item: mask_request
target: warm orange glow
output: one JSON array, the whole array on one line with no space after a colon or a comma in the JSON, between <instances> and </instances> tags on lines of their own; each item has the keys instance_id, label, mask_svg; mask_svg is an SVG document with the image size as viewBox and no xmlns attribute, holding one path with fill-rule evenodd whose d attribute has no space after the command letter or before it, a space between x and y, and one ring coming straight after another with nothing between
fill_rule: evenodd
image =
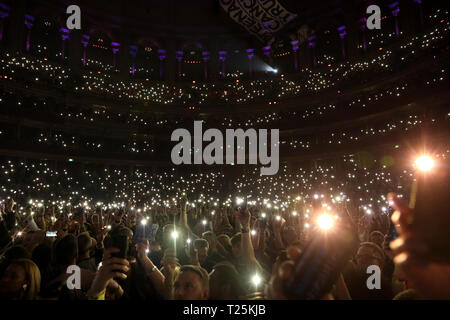
<instances>
[{"instance_id":1,"label":"warm orange glow","mask_svg":"<svg viewBox=\"0 0 450 320\"><path fill-rule=\"evenodd\" d=\"M418 157L415 162L417 169L422 171L427 172L433 169L434 165L434 160L430 157L426 155L424 155L419 157Z\"/></svg>"}]
</instances>

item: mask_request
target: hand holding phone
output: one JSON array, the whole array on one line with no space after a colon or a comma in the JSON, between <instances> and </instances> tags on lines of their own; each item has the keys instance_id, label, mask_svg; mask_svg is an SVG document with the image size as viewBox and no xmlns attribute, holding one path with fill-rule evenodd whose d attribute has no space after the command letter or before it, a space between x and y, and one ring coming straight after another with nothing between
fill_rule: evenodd
<instances>
[{"instance_id":1,"label":"hand holding phone","mask_svg":"<svg viewBox=\"0 0 450 320\"><path fill-rule=\"evenodd\" d=\"M112 247L114 248L118 248L120 251L116 253L112 253L112 256L115 257L123 259L127 259L128 257L128 245L129 241L128 236L124 235L113 235L112 240Z\"/></svg>"},{"instance_id":2,"label":"hand holding phone","mask_svg":"<svg viewBox=\"0 0 450 320\"><path fill-rule=\"evenodd\" d=\"M293 267L291 275L286 281L284 287L284 291L288 299L305 300L318 300L323 298L325 294L330 292L339 275L350 259L356 248L357 242L357 236L354 231L343 224L335 227L336 230L331 230L326 232L318 231L310 241Z\"/></svg>"}]
</instances>

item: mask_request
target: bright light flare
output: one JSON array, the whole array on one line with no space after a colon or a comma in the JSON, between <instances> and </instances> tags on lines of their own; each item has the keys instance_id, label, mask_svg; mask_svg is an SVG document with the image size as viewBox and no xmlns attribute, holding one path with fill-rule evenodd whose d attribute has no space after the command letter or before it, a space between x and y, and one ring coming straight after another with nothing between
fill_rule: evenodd
<instances>
[{"instance_id":1,"label":"bright light flare","mask_svg":"<svg viewBox=\"0 0 450 320\"><path fill-rule=\"evenodd\" d=\"M258 286L261 282L261 277L257 274L255 274L252 278L251 280L252 282L255 286L255 287L259 287Z\"/></svg>"},{"instance_id":2,"label":"bright light flare","mask_svg":"<svg viewBox=\"0 0 450 320\"><path fill-rule=\"evenodd\" d=\"M427 172L433 169L434 165L435 165L434 161L431 157L424 155L425 156L421 156L416 159L415 164L418 170L422 171Z\"/></svg>"},{"instance_id":3,"label":"bright light flare","mask_svg":"<svg viewBox=\"0 0 450 320\"><path fill-rule=\"evenodd\" d=\"M317 219L317 224L321 230L328 230L332 228L334 223L333 218L328 214L321 214Z\"/></svg>"}]
</instances>

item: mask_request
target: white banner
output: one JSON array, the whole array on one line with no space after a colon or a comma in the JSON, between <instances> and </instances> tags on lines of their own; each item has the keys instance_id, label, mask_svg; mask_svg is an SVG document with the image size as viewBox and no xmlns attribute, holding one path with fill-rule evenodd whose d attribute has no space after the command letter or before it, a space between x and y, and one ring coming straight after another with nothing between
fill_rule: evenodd
<instances>
[{"instance_id":1,"label":"white banner","mask_svg":"<svg viewBox=\"0 0 450 320\"><path fill-rule=\"evenodd\" d=\"M273 38L273 34L279 31L288 23L298 16L288 11L276 0L220 0L220 4L230 17L236 22L245 27L248 31L256 36L262 41L267 43Z\"/></svg>"}]
</instances>

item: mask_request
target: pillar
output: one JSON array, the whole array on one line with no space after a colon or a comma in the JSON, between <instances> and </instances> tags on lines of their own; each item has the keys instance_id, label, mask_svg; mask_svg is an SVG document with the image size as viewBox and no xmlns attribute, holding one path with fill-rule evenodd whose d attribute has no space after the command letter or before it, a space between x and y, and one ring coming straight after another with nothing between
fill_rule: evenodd
<instances>
[{"instance_id":1,"label":"pillar","mask_svg":"<svg viewBox=\"0 0 450 320\"><path fill-rule=\"evenodd\" d=\"M176 51L177 68L177 77L179 81L182 77L182 63L184 52L182 51Z\"/></svg>"},{"instance_id":2,"label":"pillar","mask_svg":"<svg viewBox=\"0 0 450 320\"><path fill-rule=\"evenodd\" d=\"M131 56L132 71L131 72L133 77L135 74L135 69L136 57L138 49L138 47L134 45L132 45L131 47L130 45L130 50L129 52Z\"/></svg>"},{"instance_id":3,"label":"pillar","mask_svg":"<svg viewBox=\"0 0 450 320\"><path fill-rule=\"evenodd\" d=\"M162 49L158 49L158 54L160 62L160 78L162 81L164 74L164 64L166 57L166 50Z\"/></svg>"},{"instance_id":4,"label":"pillar","mask_svg":"<svg viewBox=\"0 0 450 320\"><path fill-rule=\"evenodd\" d=\"M347 35L346 26L342 26L337 29L339 34L339 36L341 40L341 49L342 57L345 61L346 57L346 49L345 36Z\"/></svg>"},{"instance_id":5,"label":"pillar","mask_svg":"<svg viewBox=\"0 0 450 320\"><path fill-rule=\"evenodd\" d=\"M249 61L249 77L251 78L253 74L253 65L252 61L254 57L254 49L252 48L246 50Z\"/></svg>"},{"instance_id":6,"label":"pillar","mask_svg":"<svg viewBox=\"0 0 450 320\"><path fill-rule=\"evenodd\" d=\"M398 18L399 11L400 13L399 2L397 1L389 5L389 7L391 10L392 14L394 17L395 28L396 36L399 37L400 35L400 30Z\"/></svg>"},{"instance_id":7,"label":"pillar","mask_svg":"<svg viewBox=\"0 0 450 320\"><path fill-rule=\"evenodd\" d=\"M117 55L120 50L120 43L116 42L112 42L111 44L113 56L113 60L112 64L114 68L117 68Z\"/></svg>"},{"instance_id":8,"label":"pillar","mask_svg":"<svg viewBox=\"0 0 450 320\"><path fill-rule=\"evenodd\" d=\"M299 67L298 60L299 42L299 40L295 40L290 42L292 47L292 50L294 58L293 57L294 63L294 70L297 71L298 71L298 65Z\"/></svg>"},{"instance_id":9,"label":"pillar","mask_svg":"<svg viewBox=\"0 0 450 320\"><path fill-rule=\"evenodd\" d=\"M81 43L83 47L83 51L82 56L83 66L87 65L86 64L86 59L87 49L88 43L89 45L90 36L86 35L82 35Z\"/></svg>"},{"instance_id":10,"label":"pillar","mask_svg":"<svg viewBox=\"0 0 450 320\"><path fill-rule=\"evenodd\" d=\"M210 52L206 51L203 51L202 53L202 57L204 65L204 80L207 81L208 79L208 62L210 59Z\"/></svg>"},{"instance_id":11,"label":"pillar","mask_svg":"<svg viewBox=\"0 0 450 320\"><path fill-rule=\"evenodd\" d=\"M227 51L219 51L219 59L221 62L221 71L220 73L222 78L225 78L225 64L227 53Z\"/></svg>"},{"instance_id":12,"label":"pillar","mask_svg":"<svg viewBox=\"0 0 450 320\"><path fill-rule=\"evenodd\" d=\"M316 41L316 36L310 36L312 37L308 37L308 46L310 49L310 51L312 59L313 66L316 66L317 64L317 60L315 51Z\"/></svg>"},{"instance_id":13,"label":"pillar","mask_svg":"<svg viewBox=\"0 0 450 320\"><path fill-rule=\"evenodd\" d=\"M70 30L65 28L60 28L62 42L61 49L61 56L64 61L65 57L65 53L66 41L67 40L70 38Z\"/></svg>"},{"instance_id":14,"label":"pillar","mask_svg":"<svg viewBox=\"0 0 450 320\"><path fill-rule=\"evenodd\" d=\"M10 7L1 3L0 4L0 20L1 18L0 25L0 41L2 41L3 40L4 30L5 19L10 16Z\"/></svg>"},{"instance_id":15,"label":"pillar","mask_svg":"<svg viewBox=\"0 0 450 320\"><path fill-rule=\"evenodd\" d=\"M26 14L25 17L24 23L26 27L26 52L28 52L30 51L31 43L31 31L34 24L35 19L33 16Z\"/></svg>"}]
</instances>

